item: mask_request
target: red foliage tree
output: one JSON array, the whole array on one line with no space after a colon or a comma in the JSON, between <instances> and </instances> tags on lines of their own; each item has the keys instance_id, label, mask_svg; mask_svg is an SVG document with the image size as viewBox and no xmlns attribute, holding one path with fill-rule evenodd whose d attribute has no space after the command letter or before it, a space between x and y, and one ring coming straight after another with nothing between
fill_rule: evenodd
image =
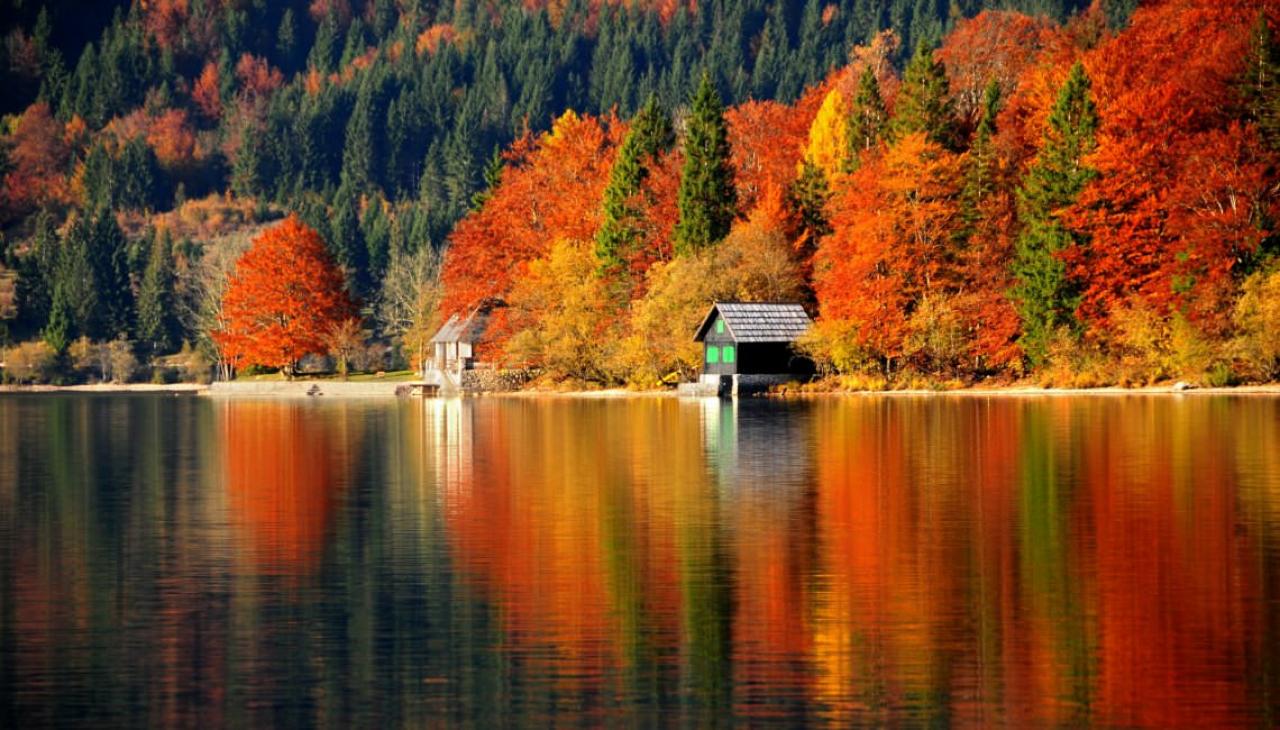
<instances>
[{"instance_id":1,"label":"red foliage tree","mask_svg":"<svg viewBox=\"0 0 1280 730\"><path fill-rule=\"evenodd\" d=\"M727 110L725 117L728 124L738 198L743 210L749 210L755 207L762 192L771 187L778 190L786 189L795 176L812 121L812 114L806 114L792 107L769 101L749 101Z\"/></svg>"},{"instance_id":2,"label":"red foliage tree","mask_svg":"<svg viewBox=\"0 0 1280 730\"><path fill-rule=\"evenodd\" d=\"M1006 96L1014 89L1024 72L1039 54L1040 50L1053 42L1057 32L1052 22L1045 18L1034 18L1012 11L985 11L971 19L960 21L947 36L936 54L936 59L945 64L958 114L966 125L971 127L977 123L985 87L993 80L999 83L1002 91Z\"/></svg>"},{"instance_id":3,"label":"red foliage tree","mask_svg":"<svg viewBox=\"0 0 1280 730\"><path fill-rule=\"evenodd\" d=\"M1128 29L1086 55L1085 62L1093 81L1101 123L1097 150L1088 163L1100 172L1067 219L1090 239L1090 245L1069 252L1070 271L1083 286L1080 316L1097 326L1121 303L1136 295L1158 311L1180 310L1210 331L1227 327L1225 301L1233 289L1232 266L1256 248L1262 232L1254 225L1253 214L1267 204L1266 156L1254 131L1233 121L1237 82L1243 70L1249 27L1257 16L1258 4L1241 0L1176 0L1140 8Z\"/></svg>"},{"instance_id":4,"label":"red foliage tree","mask_svg":"<svg viewBox=\"0 0 1280 730\"><path fill-rule=\"evenodd\" d=\"M260 235L238 261L223 298L220 326L213 336L224 357L236 367L253 364L283 368L288 375L302 355L326 351L325 337L332 329L355 314L355 306L344 287L344 276L329 254L321 237L293 215Z\"/></svg>"}]
</instances>

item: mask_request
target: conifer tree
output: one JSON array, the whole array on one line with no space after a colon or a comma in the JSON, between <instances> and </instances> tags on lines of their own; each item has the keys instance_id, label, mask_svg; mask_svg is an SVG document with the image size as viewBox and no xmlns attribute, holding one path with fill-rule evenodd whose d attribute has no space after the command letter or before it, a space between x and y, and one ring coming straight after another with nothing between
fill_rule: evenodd
<instances>
[{"instance_id":1,"label":"conifer tree","mask_svg":"<svg viewBox=\"0 0 1280 730\"><path fill-rule=\"evenodd\" d=\"M860 161L860 155L874 148L884 137L888 116L875 72L868 63L860 76L857 91L853 101L848 122L848 137L851 147L850 164L856 169Z\"/></svg>"},{"instance_id":2,"label":"conifer tree","mask_svg":"<svg viewBox=\"0 0 1280 730\"><path fill-rule=\"evenodd\" d=\"M483 207L501 182L501 176L504 165L501 149L496 144L483 172L484 187L473 195L471 201L471 210L478 210Z\"/></svg>"},{"instance_id":3,"label":"conifer tree","mask_svg":"<svg viewBox=\"0 0 1280 730\"><path fill-rule=\"evenodd\" d=\"M807 159L801 162L800 172L788 191L788 198L791 208L799 214L800 239L797 243L803 260L808 260L817 249L818 241L832 231L826 207L831 195L829 183L821 168Z\"/></svg>"},{"instance_id":4,"label":"conifer tree","mask_svg":"<svg viewBox=\"0 0 1280 730\"><path fill-rule=\"evenodd\" d=\"M722 101L705 72L693 100L684 145L685 160L678 192L679 217L674 232L674 245L678 254L689 254L717 242L727 235L736 213L737 201L731 164L727 125L724 119Z\"/></svg>"},{"instance_id":5,"label":"conifer tree","mask_svg":"<svg viewBox=\"0 0 1280 730\"><path fill-rule=\"evenodd\" d=\"M171 351L176 344L177 330L174 308L172 249L172 241L169 233L167 229L158 235L152 234L148 263L139 289L138 306L137 338L154 356Z\"/></svg>"},{"instance_id":6,"label":"conifer tree","mask_svg":"<svg viewBox=\"0 0 1280 730\"><path fill-rule=\"evenodd\" d=\"M955 149L956 139L953 106L948 96L948 82L943 65L934 59L932 45L922 39L917 45L915 51L904 72L902 84L897 97L894 115L889 124L890 135L895 140L912 133L925 133L929 140L948 149Z\"/></svg>"},{"instance_id":7,"label":"conifer tree","mask_svg":"<svg viewBox=\"0 0 1280 730\"><path fill-rule=\"evenodd\" d=\"M1280 51L1264 11L1260 10L1251 29L1249 49L1246 59L1245 69L1240 82L1240 91L1244 106L1245 118L1255 123L1263 139L1272 150L1280 150Z\"/></svg>"},{"instance_id":8,"label":"conifer tree","mask_svg":"<svg viewBox=\"0 0 1280 730\"><path fill-rule=\"evenodd\" d=\"M998 165L994 144L994 137L996 130L996 117L1000 108L1000 86L993 79L985 89L981 118L975 131L965 164L963 184L960 201L960 212L962 223L958 233L958 240L965 241L971 237L982 215L982 206L995 190Z\"/></svg>"},{"instance_id":9,"label":"conifer tree","mask_svg":"<svg viewBox=\"0 0 1280 730\"><path fill-rule=\"evenodd\" d=\"M87 249L89 267L92 274L92 285L96 294L97 306L88 319L88 325L84 333L94 339L109 340L129 333L132 329L134 314L134 300L131 285L128 258L127 242L115 219L115 214L109 210L101 210L94 217Z\"/></svg>"},{"instance_id":10,"label":"conifer tree","mask_svg":"<svg viewBox=\"0 0 1280 730\"><path fill-rule=\"evenodd\" d=\"M670 148L675 139L669 116L652 95L636 117L620 148L604 193L602 209L602 222L596 238L596 253L603 272L617 269L623 265L626 256L638 236L641 212L631 204L631 200L640 190L650 171L650 164L656 155Z\"/></svg>"},{"instance_id":11,"label":"conifer tree","mask_svg":"<svg viewBox=\"0 0 1280 730\"><path fill-rule=\"evenodd\" d=\"M1069 281L1059 253L1078 243L1077 236L1057 217L1060 211L1074 202L1097 173L1083 164L1084 157L1096 148L1097 112L1091 96L1091 83L1082 64L1076 62L1054 104L1037 158L1027 172L1017 193L1019 214L1022 230L1016 243L1013 272L1017 282L1012 292L1023 324L1021 340L1024 351L1033 365L1043 363L1050 340L1060 328L1074 326L1074 311L1078 298Z\"/></svg>"},{"instance_id":12,"label":"conifer tree","mask_svg":"<svg viewBox=\"0 0 1280 730\"><path fill-rule=\"evenodd\" d=\"M74 312L65 287L59 282L54 285L51 301L49 318L41 333L42 339L58 354L64 353L75 336Z\"/></svg>"}]
</instances>

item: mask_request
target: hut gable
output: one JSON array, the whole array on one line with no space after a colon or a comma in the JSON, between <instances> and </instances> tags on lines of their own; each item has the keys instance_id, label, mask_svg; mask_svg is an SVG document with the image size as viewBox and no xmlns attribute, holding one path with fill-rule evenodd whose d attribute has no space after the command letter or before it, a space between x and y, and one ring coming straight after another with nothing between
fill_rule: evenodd
<instances>
[{"instance_id":1,"label":"hut gable","mask_svg":"<svg viewBox=\"0 0 1280 730\"><path fill-rule=\"evenodd\" d=\"M812 323L803 306L797 303L757 302L716 302L705 317L695 336L695 341L705 342L717 318L723 319L729 337L739 343L791 343L808 330Z\"/></svg>"}]
</instances>

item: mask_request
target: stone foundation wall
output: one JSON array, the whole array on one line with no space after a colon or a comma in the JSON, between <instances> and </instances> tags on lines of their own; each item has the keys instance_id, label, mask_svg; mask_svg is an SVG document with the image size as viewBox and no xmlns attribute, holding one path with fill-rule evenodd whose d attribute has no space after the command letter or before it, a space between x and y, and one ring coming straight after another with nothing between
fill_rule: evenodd
<instances>
[{"instance_id":1,"label":"stone foundation wall","mask_svg":"<svg viewBox=\"0 0 1280 730\"><path fill-rule=\"evenodd\" d=\"M534 373L529 370L495 370L481 369L479 370L466 370L462 371L460 384L463 391L469 393L494 392L507 392L519 390L532 379Z\"/></svg>"},{"instance_id":2,"label":"stone foundation wall","mask_svg":"<svg viewBox=\"0 0 1280 730\"><path fill-rule=\"evenodd\" d=\"M797 375L785 374L736 374L732 375L702 374L696 383L683 383L678 388L679 394L694 397L728 397L766 393L770 387L798 381Z\"/></svg>"}]
</instances>

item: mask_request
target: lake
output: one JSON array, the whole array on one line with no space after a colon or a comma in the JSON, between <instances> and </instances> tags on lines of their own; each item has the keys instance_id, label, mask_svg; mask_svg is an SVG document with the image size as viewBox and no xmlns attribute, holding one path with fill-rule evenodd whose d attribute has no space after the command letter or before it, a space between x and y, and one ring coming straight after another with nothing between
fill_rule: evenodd
<instances>
[{"instance_id":1,"label":"lake","mask_svg":"<svg viewBox=\"0 0 1280 730\"><path fill-rule=\"evenodd\" d=\"M836 397L799 401L530 398L376 401L223 401L195 396L0 396L0 725L221 726L554 725L860 724L1264 726L1280 723L1280 398L1251 396Z\"/></svg>"}]
</instances>

